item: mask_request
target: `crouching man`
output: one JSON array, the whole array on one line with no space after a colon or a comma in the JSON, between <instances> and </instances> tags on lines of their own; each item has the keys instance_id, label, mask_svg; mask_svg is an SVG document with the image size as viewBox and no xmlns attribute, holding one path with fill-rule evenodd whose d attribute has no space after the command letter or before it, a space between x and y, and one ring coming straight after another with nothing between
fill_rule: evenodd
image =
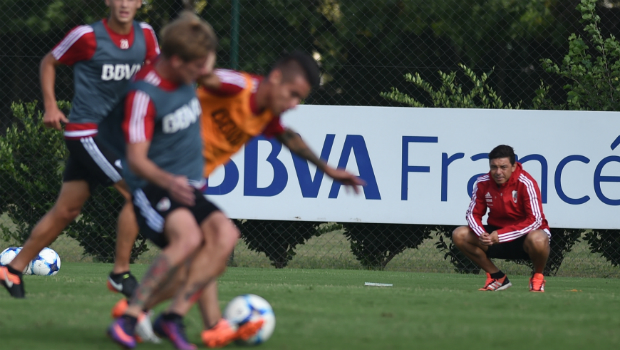
<instances>
[{"instance_id":1,"label":"crouching man","mask_svg":"<svg viewBox=\"0 0 620 350\"><path fill-rule=\"evenodd\" d=\"M512 285L505 274L492 262L490 258L509 259L530 259L533 263L535 272L530 281L529 287L531 292L544 292L545 281L543 273L550 251L549 243L551 235L543 211L538 184L522 167L521 163L516 162L513 147L501 145L494 148L489 154L490 172L478 178L473 189L471 202L466 215L468 226L462 226L455 229L452 236L453 242L465 255L486 272L487 276L486 282L481 291L498 291L507 289ZM482 225L482 219L488 210L488 225Z\"/></svg>"}]
</instances>

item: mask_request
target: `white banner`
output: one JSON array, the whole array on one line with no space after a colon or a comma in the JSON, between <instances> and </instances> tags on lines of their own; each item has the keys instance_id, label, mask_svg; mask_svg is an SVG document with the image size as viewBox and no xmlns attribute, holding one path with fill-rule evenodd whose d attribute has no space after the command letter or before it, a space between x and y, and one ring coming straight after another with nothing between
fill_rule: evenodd
<instances>
[{"instance_id":1,"label":"white banner","mask_svg":"<svg viewBox=\"0 0 620 350\"><path fill-rule=\"evenodd\" d=\"M608 112L452 109L327 106L299 106L282 117L285 124L298 132L315 152L334 166L345 167L368 182L361 194L355 195L316 170L314 166L292 155L274 139L257 138L249 143L228 165L217 170L209 180L208 198L218 205L232 218L280 220L466 225L465 216L473 183L478 175L489 171L488 154L496 145L505 144L512 146L524 167L537 181L541 190L544 212L551 227L612 229L620 227L620 147L620 113Z\"/></svg>"}]
</instances>

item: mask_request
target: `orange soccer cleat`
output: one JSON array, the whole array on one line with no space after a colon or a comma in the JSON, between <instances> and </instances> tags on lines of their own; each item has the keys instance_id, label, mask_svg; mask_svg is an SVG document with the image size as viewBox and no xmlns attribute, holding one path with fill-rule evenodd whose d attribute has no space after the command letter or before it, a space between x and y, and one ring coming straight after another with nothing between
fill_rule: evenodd
<instances>
[{"instance_id":1,"label":"orange soccer cleat","mask_svg":"<svg viewBox=\"0 0 620 350\"><path fill-rule=\"evenodd\" d=\"M529 286L530 288L530 292L544 292L544 287L546 282L544 278L544 275L540 273L536 273L531 279L530 277L530 282Z\"/></svg>"},{"instance_id":2,"label":"orange soccer cleat","mask_svg":"<svg viewBox=\"0 0 620 350\"><path fill-rule=\"evenodd\" d=\"M114 319L121 317L124 314L128 307L128 303L127 299L123 298L124 299L119 300L114 306L111 312L111 317Z\"/></svg>"},{"instance_id":3,"label":"orange soccer cleat","mask_svg":"<svg viewBox=\"0 0 620 350\"><path fill-rule=\"evenodd\" d=\"M235 331L228 321L222 318L218 322L213 328L202 332L201 337L206 347L211 348L217 348L226 346L233 341L238 339L247 340L256 334L261 328L263 326L264 320L250 321L243 324Z\"/></svg>"},{"instance_id":4,"label":"orange soccer cleat","mask_svg":"<svg viewBox=\"0 0 620 350\"><path fill-rule=\"evenodd\" d=\"M496 279L492 278L490 274L486 273L487 277L484 287L483 287L478 290L483 291L499 291L504 290L512 286L511 282L509 281L507 276L505 274L503 278Z\"/></svg>"}]
</instances>

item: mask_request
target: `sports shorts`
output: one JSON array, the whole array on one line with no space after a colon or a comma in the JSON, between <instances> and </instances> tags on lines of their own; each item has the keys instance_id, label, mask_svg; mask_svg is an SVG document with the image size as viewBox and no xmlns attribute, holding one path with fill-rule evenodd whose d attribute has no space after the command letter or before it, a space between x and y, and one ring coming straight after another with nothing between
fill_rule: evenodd
<instances>
[{"instance_id":1,"label":"sports shorts","mask_svg":"<svg viewBox=\"0 0 620 350\"><path fill-rule=\"evenodd\" d=\"M132 198L137 221L142 234L160 248L166 247L169 243L163 231L166 216L176 209L181 208L188 208L193 215L198 224L202 223L210 214L221 210L215 205L206 199L200 190L195 189L195 205L191 207L181 204L172 199L166 190L154 185L150 184L133 192Z\"/></svg>"},{"instance_id":2,"label":"sports shorts","mask_svg":"<svg viewBox=\"0 0 620 350\"><path fill-rule=\"evenodd\" d=\"M91 192L97 185L110 186L122 180L120 161L114 154L102 145L93 137L85 137L80 139L65 139L66 146L69 151L69 155L63 176L63 182L82 180L88 182Z\"/></svg>"},{"instance_id":3,"label":"sports shorts","mask_svg":"<svg viewBox=\"0 0 620 350\"><path fill-rule=\"evenodd\" d=\"M529 255L525 252L524 247L524 242L527 236L528 235L524 235L512 241L507 242L498 244L492 244L486 252L488 258L506 259L525 260L530 260ZM491 233L497 230L501 228L490 225L484 225L485 230L487 233Z\"/></svg>"}]
</instances>

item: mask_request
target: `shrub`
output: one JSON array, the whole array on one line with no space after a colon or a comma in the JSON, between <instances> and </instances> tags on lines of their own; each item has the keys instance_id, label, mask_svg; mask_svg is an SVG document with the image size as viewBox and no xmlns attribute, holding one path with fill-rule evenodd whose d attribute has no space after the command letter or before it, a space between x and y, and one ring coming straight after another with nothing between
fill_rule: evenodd
<instances>
[{"instance_id":1,"label":"shrub","mask_svg":"<svg viewBox=\"0 0 620 350\"><path fill-rule=\"evenodd\" d=\"M342 225L345 229L344 235L350 243L352 252L363 267L370 269L384 269L387 264L396 256L408 248L416 248L427 238L431 237L431 231L435 226L419 225L396 224L358 223L343 223Z\"/></svg>"},{"instance_id":2,"label":"shrub","mask_svg":"<svg viewBox=\"0 0 620 350\"><path fill-rule=\"evenodd\" d=\"M270 260L272 265L277 268L282 268L286 267L296 254L295 249L298 245L303 244L312 237L319 236L323 231L317 229L322 222L286 221L262 220L236 220L236 224L240 231L241 237L248 246L249 250L265 253Z\"/></svg>"},{"instance_id":3,"label":"shrub","mask_svg":"<svg viewBox=\"0 0 620 350\"><path fill-rule=\"evenodd\" d=\"M582 0L577 8L581 13L584 26L585 37L574 33L569 36L569 50L560 65L548 59L543 59L543 66L547 72L553 73L565 78L570 82L563 87L567 92L567 103L559 108L574 110L616 111L620 109L620 42L612 35L604 39L599 26L601 19L596 13L597 0Z\"/></svg>"},{"instance_id":4,"label":"shrub","mask_svg":"<svg viewBox=\"0 0 620 350\"><path fill-rule=\"evenodd\" d=\"M64 142L62 133L45 127L42 122L43 116L35 101L30 103L12 103L12 110L15 121L7 130L4 136L0 136L0 177L3 182L0 186L0 214L6 214L13 222L15 227L1 226L3 239L21 244L27 239L36 224L54 204L61 186L65 160L68 155ZM84 254L93 256L98 261L113 262L116 237L117 216L123 202L123 197L114 190L110 188L96 190L87 202L80 217L66 229L66 233L77 240L84 249ZM147 250L144 238L137 241L132 253L132 261ZM70 103L62 101L58 103L60 109L67 111L70 107Z\"/></svg>"},{"instance_id":5,"label":"shrub","mask_svg":"<svg viewBox=\"0 0 620 350\"><path fill-rule=\"evenodd\" d=\"M441 85L437 90L431 84L423 80L418 73L405 75L405 80L412 83L429 94L434 107L453 108L485 108L508 109L520 109L520 103L513 107L510 103L505 104L502 99L489 84L488 80L491 73L484 73L479 77L474 71L462 64L459 64L463 72L470 82L472 87L469 91L465 91L464 87L456 81L457 72L445 73L440 71ZM391 88L391 92L383 92L379 95L387 99L414 107L425 107L427 106L395 88Z\"/></svg>"},{"instance_id":6,"label":"shrub","mask_svg":"<svg viewBox=\"0 0 620 350\"><path fill-rule=\"evenodd\" d=\"M481 269L459 250L452 242L452 232L459 226L451 226L448 225L444 226L437 226L436 231L439 241L435 243L436 248L441 252L444 253L444 259L449 259L450 263L454 266L455 271L459 273L464 273L479 274Z\"/></svg>"},{"instance_id":7,"label":"shrub","mask_svg":"<svg viewBox=\"0 0 620 350\"><path fill-rule=\"evenodd\" d=\"M614 266L620 266L620 230L595 230L585 234L585 239L589 245L592 253L599 253Z\"/></svg>"}]
</instances>

